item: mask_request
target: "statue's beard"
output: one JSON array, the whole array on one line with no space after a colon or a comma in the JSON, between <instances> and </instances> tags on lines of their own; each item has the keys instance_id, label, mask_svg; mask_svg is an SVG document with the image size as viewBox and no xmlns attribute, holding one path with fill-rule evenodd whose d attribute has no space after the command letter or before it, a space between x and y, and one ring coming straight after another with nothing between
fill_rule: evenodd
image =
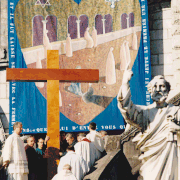
<instances>
[{"instance_id":1,"label":"statue's beard","mask_svg":"<svg viewBox=\"0 0 180 180\"><path fill-rule=\"evenodd\" d=\"M157 93L153 93L151 96L152 100L159 103L164 102L166 101L164 100L166 100L168 96L168 92L163 92L165 93L159 92Z\"/></svg>"}]
</instances>

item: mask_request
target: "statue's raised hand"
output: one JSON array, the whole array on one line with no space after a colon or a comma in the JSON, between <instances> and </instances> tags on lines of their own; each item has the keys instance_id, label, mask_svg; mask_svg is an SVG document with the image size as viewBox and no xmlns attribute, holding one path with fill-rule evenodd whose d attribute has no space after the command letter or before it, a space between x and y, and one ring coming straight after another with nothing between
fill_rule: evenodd
<instances>
[{"instance_id":1,"label":"statue's raised hand","mask_svg":"<svg viewBox=\"0 0 180 180\"><path fill-rule=\"evenodd\" d=\"M123 75L122 84L120 88L120 90L118 94L118 97L120 97L120 99L126 97L128 91L130 86L129 84L129 80L130 82L132 75L133 77L133 73L131 69L129 69L129 67L131 62L129 59L129 62L127 64Z\"/></svg>"},{"instance_id":2,"label":"statue's raised hand","mask_svg":"<svg viewBox=\"0 0 180 180\"><path fill-rule=\"evenodd\" d=\"M125 70L123 76L122 84L126 84L130 82L128 81L130 81L132 76L133 76L133 73L131 69L127 69L129 70Z\"/></svg>"},{"instance_id":3,"label":"statue's raised hand","mask_svg":"<svg viewBox=\"0 0 180 180\"><path fill-rule=\"evenodd\" d=\"M125 70L123 75L122 84L120 88L120 90L118 94L118 97L124 98L127 94L129 87L130 87L129 82L130 81L132 76L133 76L133 73L131 69L128 69L128 64Z\"/></svg>"}]
</instances>

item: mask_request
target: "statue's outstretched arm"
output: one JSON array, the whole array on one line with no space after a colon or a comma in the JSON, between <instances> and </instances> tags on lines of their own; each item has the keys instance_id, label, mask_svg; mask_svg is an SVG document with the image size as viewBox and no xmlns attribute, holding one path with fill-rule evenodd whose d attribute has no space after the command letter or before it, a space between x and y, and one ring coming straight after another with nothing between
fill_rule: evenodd
<instances>
[{"instance_id":1,"label":"statue's outstretched arm","mask_svg":"<svg viewBox=\"0 0 180 180\"><path fill-rule=\"evenodd\" d=\"M129 83L133 74L132 70L130 69L128 69L128 65L126 69L124 72L122 83L122 84L119 91L117 98L118 102L118 107L120 110L122 115L127 123L137 127L139 128L143 126L142 124L143 118L142 119L143 113L141 107L133 104L133 103L131 100L131 96L130 87Z\"/></svg>"},{"instance_id":2,"label":"statue's outstretched arm","mask_svg":"<svg viewBox=\"0 0 180 180\"><path fill-rule=\"evenodd\" d=\"M130 81L133 74L133 72L129 69L130 70L125 70L123 77L122 84L119 91L118 96L119 97L123 98L123 100L126 96L130 88L129 81Z\"/></svg>"},{"instance_id":3,"label":"statue's outstretched arm","mask_svg":"<svg viewBox=\"0 0 180 180\"><path fill-rule=\"evenodd\" d=\"M129 62L126 67L123 75L122 84L119 91L118 96L117 95L118 100L125 99L125 97L127 96L129 89L130 91L130 87L129 83L131 79L131 78L133 75L133 73L131 69L129 69L130 62Z\"/></svg>"}]
</instances>

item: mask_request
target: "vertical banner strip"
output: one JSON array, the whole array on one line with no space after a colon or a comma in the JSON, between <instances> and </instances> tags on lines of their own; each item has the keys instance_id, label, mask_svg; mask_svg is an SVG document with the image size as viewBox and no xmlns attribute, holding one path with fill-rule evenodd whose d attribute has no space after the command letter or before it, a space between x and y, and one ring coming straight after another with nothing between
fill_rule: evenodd
<instances>
[{"instance_id":1,"label":"vertical banner strip","mask_svg":"<svg viewBox=\"0 0 180 180\"><path fill-rule=\"evenodd\" d=\"M150 49L150 37L149 28L148 13L148 9L147 0L141 0L141 8L142 24L142 40L143 44L144 58L144 62L145 68L144 66L145 78L145 82L146 96L145 94L146 101L146 105L150 105L151 101L150 93L148 92L147 87L147 86L151 79L151 66Z\"/></svg>"},{"instance_id":2,"label":"vertical banner strip","mask_svg":"<svg viewBox=\"0 0 180 180\"><path fill-rule=\"evenodd\" d=\"M8 42L9 60L9 67L11 68L15 68L16 66L16 55L17 51L16 49L17 39L15 33L14 15L15 7L16 4L15 4L14 0L9 0L8 3ZM9 117L10 115L9 128L9 132L12 133L13 129L13 124L15 123L16 111L16 105L15 107L16 101L15 93L16 89L16 82L10 82L9 85L10 88L9 89L10 92L8 93L10 94L9 99L9 104L10 112Z\"/></svg>"}]
</instances>

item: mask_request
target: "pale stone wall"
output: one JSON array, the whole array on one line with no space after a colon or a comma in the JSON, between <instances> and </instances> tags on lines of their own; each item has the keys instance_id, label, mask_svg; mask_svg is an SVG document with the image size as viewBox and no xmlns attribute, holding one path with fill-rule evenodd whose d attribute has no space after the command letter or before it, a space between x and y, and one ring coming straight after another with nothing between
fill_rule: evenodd
<instances>
[{"instance_id":1,"label":"pale stone wall","mask_svg":"<svg viewBox=\"0 0 180 180\"><path fill-rule=\"evenodd\" d=\"M0 14L1 12L0 21L0 58L4 57L3 56L3 49L6 48L7 50L8 44L8 40L7 35L8 37L7 24L7 0L1 0L0 3Z\"/></svg>"},{"instance_id":2,"label":"pale stone wall","mask_svg":"<svg viewBox=\"0 0 180 180\"><path fill-rule=\"evenodd\" d=\"M171 30L172 36L172 58L173 62L174 78L176 82L176 89L178 89L179 91L180 85L180 2L176 0L172 0L171 4L172 20L172 32Z\"/></svg>"},{"instance_id":3,"label":"pale stone wall","mask_svg":"<svg viewBox=\"0 0 180 180\"><path fill-rule=\"evenodd\" d=\"M151 68L152 77L156 76L157 75L164 75L167 80L171 82L172 89L174 89L176 85L176 83L174 79L173 64L172 55L172 35L171 31L172 25L171 1L166 1L164 0L159 2L159 1L150 0L148 1L149 19L150 38L151 54Z\"/></svg>"},{"instance_id":4,"label":"pale stone wall","mask_svg":"<svg viewBox=\"0 0 180 180\"><path fill-rule=\"evenodd\" d=\"M4 70L2 71L0 71L0 118L3 124L3 126L5 130L5 132L9 132L9 84L10 83L6 82L6 71Z\"/></svg>"},{"instance_id":5,"label":"pale stone wall","mask_svg":"<svg viewBox=\"0 0 180 180\"><path fill-rule=\"evenodd\" d=\"M9 95L9 84L10 83L6 82L6 73L5 69L0 69L0 118L3 124L4 129L5 127L5 132L9 132ZM4 57L3 49L6 48L4 49L8 50L8 38L7 21L7 0L1 0L0 3L0 13L1 11L0 18L0 61L2 61L1 58Z\"/></svg>"}]
</instances>

